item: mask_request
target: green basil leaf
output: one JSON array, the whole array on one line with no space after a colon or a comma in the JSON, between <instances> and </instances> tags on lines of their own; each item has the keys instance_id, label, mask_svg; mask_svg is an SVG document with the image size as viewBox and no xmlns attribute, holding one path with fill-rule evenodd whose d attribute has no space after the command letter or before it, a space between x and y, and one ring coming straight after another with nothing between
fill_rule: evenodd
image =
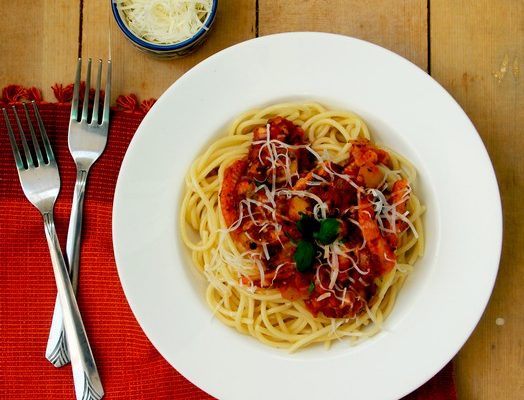
<instances>
[{"instance_id":1,"label":"green basil leaf","mask_svg":"<svg viewBox=\"0 0 524 400\"><path fill-rule=\"evenodd\" d=\"M314 233L320 229L320 222L315 219L314 217L301 213L301 219L296 222L296 226L299 231L304 239L312 239Z\"/></svg>"},{"instance_id":2,"label":"green basil leaf","mask_svg":"<svg viewBox=\"0 0 524 400\"><path fill-rule=\"evenodd\" d=\"M311 242L304 240L300 240L295 251L294 256L294 260L296 264L296 267L299 272L305 272L310 269L313 263L315 250L313 245Z\"/></svg>"},{"instance_id":3,"label":"green basil leaf","mask_svg":"<svg viewBox=\"0 0 524 400\"><path fill-rule=\"evenodd\" d=\"M308 288L308 293L310 294L314 291L315 287L315 286L314 282L311 282Z\"/></svg>"},{"instance_id":4,"label":"green basil leaf","mask_svg":"<svg viewBox=\"0 0 524 400\"><path fill-rule=\"evenodd\" d=\"M330 244L338 237L340 227L340 223L337 219L333 218L327 218L320 221L320 229L316 232L313 233L313 237L319 242L324 245Z\"/></svg>"}]
</instances>

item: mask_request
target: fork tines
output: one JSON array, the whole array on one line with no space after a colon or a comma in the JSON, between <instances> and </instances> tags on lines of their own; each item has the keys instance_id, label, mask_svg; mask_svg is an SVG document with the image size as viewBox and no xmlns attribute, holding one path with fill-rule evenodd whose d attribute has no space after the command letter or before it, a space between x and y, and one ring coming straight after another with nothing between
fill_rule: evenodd
<instances>
[{"instance_id":1,"label":"fork tines","mask_svg":"<svg viewBox=\"0 0 524 400\"><path fill-rule=\"evenodd\" d=\"M12 106L13 113L20 137L23 150L23 157L20 152L14 132L11 125L7 111L4 107L2 110L11 146L15 160L18 169L29 169L55 161L54 156L44 125L41 117L35 102L31 101L34 114L40 133L42 143L44 147L44 153L42 153L39 141L36 135L35 131L29 111L25 103L22 103L28 130L29 130L33 146L30 149L16 106Z\"/></svg>"},{"instance_id":2,"label":"fork tines","mask_svg":"<svg viewBox=\"0 0 524 400\"><path fill-rule=\"evenodd\" d=\"M96 124L103 125L109 123L110 101L111 77L111 60L107 60L106 84L104 93L104 103L101 121L99 113L101 80L102 76L102 59L97 60L98 65L92 111L90 117L89 112L89 102L91 83L91 71L92 59L88 58L87 66L82 111L79 120L79 110L78 108L80 95L82 58L79 58L77 64L72 103L71 112L71 120L82 121L92 124Z\"/></svg>"}]
</instances>

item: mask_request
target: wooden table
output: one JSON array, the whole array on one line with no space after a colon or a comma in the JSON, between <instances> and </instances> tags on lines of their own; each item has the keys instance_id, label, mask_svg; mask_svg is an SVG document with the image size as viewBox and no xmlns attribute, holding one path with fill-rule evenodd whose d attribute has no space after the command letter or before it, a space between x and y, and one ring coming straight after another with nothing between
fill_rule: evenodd
<instances>
[{"instance_id":1,"label":"wooden table","mask_svg":"<svg viewBox=\"0 0 524 400\"><path fill-rule=\"evenodd\" d=\"M310 30L334 32L365 39L397 52L428 72L454 96L475 124L487 148L495 167L503 201L505 228L501 265L493 296L481 321L464 347L456 357L456 380L460 400L524 399L524 350L522 340L524 329L524 209L524 163L521 158L524 151L524 110L521 65L524 61L524 0L398 0L382 1L330 0L221 0L216 21L208 41L194 54L182 59L167 61L158 60L139 52L122 35L113 21L108 0L17 0L3 3L0 31L0 88L12 83L42 88L44 99L54 101L51 86L55 83L72 83L77 56L107 59L110 39L113 64L113 102L118 94L136 93L140 100L159 97L168 86L196 63L224 48L244 40L277 32Z\"/></svg>"}]
</instances>

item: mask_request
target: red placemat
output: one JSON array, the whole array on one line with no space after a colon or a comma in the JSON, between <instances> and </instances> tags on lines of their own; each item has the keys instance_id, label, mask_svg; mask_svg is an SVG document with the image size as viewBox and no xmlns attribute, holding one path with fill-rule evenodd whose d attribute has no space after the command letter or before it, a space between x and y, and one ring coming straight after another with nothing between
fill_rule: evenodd
<instances>
[{"instance_id":1,"label":"red placemat","mask_svg":"<svg viewBox=\"0 0 524 400\"><path fill-rule=\"evenodd\" d=\"M139 103L135 96L121 96L112 112L109 138L105 152L93 167L88 178L82 239L80 281L77 297L105 391L105 399L205 399L212 398L189 382L166 362L147 339L130 310L119 281L113 253L111 230L113 197L119 169L128 145L144 115L155 101L149 100ZM57 369L46 360L44 354L56 293L56 289L41 217L38 212L26 199L21 190L4 123L0 121L0 359L0 399L73 399L74 391L70 365ZM71 91L71 85L65 87L58 85L53 88L59 103L44 103L37 89L11 86L3 90L0 106L4 107L28 99L37 101L60 168L62 188L55 207L55 221L60 241L64 249L76 169L68 150L67 141ZM404 400L456 400L451 362L430 381L408 396Z\"/></svg>"}]
</instances>

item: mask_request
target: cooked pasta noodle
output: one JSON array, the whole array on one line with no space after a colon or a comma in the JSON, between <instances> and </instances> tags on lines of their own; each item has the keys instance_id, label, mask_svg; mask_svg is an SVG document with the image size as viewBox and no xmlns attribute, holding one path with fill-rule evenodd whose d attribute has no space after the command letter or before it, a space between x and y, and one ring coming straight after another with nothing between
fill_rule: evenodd
<instances>
[{"instance_id":1,"label":"cooked pasta noodle","mask_svg":"<svg viewBox=\"0 0 524 400\"><path fill-rule=\"evenodd\" d=\"M215 317L227 325L268 345L293 351L320 342L329 347L333 341L349 338L350 342L374 335L393 308L398 292L417 259L422 255L424 247L422 217L424 209L412 188L416 178L416 170L408 160L393 151L377 146L389 155L388 165L379 164L382 188L385 193L391 193L395 181L404 180L408 182L409 196L403 195L406 211L393 217L393 222L375 217L384 232L394 230L397 223L405 228L399 235L391 269L372 281L376 290L363 307L342 317L328 317L322 312L314 313L303 298L291 300L283 296L282 291L272 286L279 273L279 266L270 270L263 264L269 262L267 246L263 244L255 250L240 245L232 233L236 228L254 241L242 224L253 218L251 206L268 214L276 212L270 201L275 196L275 184L263 188L267 193L265 203L251 199L245 200L245 206L236 209L240 214L233 223L226 223L221 195L229 167L239 160L246 158L253 143L280 150L274 154L285 168L285 162L289 171L289 149L299 148L276 141L270 144L269 121L276 117L281 117L302 129L304 133L305 148L315 157L316 165L347 164L356 140L371 140L370 132L362 119L350 112L332 110L314 102L277 104L261 109L251 110L239 116L231 125L226 134L215 142L193 162L186 177L186 192L182 202L180 224L182 240L191 252L193 262L207 280L206 300ZM324 249L330 254L324 267L337 279L339 260L343 261L344 244L337 242L324 246L317 243L315 249ZM392 216L396 211L395 206L380 202L383 197L378 189L368 189L365 193L378 204L372 203L375 210L387 204ZM333 288L320 289L321 281L316 280L318 289L322 294L316 298L318 304L329 297L338 295ZM315 181L308 182L310 187L323 185L330 177L319 169ZM267 136L257 142L253 131L267 126ZM314 205L313 194L307 195L305 188L299 195ZM280 189L281 196L300 193L289 189ZM335 180L338 175L347 180L344 174L332 171L329 176ZM342 306L346 306L347 290L343 290L342 299ZM325 214L325 210L320 202L317 211ZM358 187L359 194L364 197L364 188ZM296 178L288 174L287 179L296 182ZM260 227L267 231L272 227Z\"/></svg>"}]
</instances>

